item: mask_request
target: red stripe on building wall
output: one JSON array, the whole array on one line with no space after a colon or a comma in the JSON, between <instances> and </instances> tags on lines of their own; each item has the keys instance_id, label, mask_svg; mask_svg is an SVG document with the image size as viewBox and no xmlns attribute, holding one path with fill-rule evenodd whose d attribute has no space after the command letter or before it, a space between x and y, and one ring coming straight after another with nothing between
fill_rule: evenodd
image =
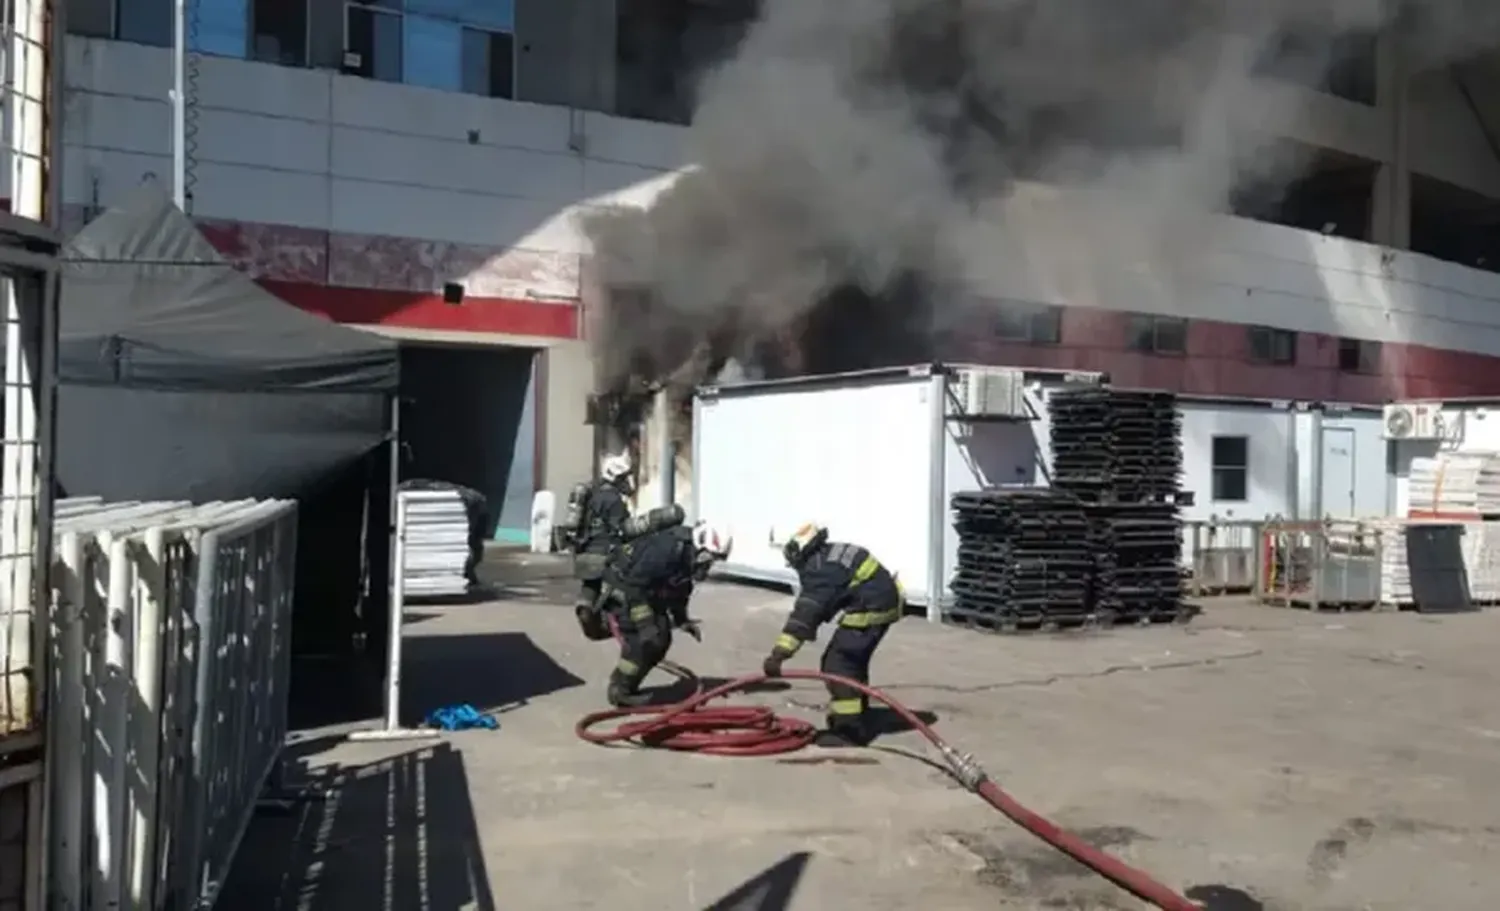
<instances>
[{"instance_id":1,"label":"red stripe on building wall","mask_svg":"<svg viewBox=\"0 0 1500 911\"><path fill-rule=\"evenodd\" d=\"M1500 395L1500 358L1393 342L1382 342L1377 372L1355 373L1339 369L1337 338L1316 333L1298 333L1295 364L1259 364L1251 357L1248 325L1197 319L1189 321L1185 353L1166 355L1131 351L1127 342L1128 313L1069 307L1063 309L1060 344L1040 345L1000 340L982 317L942 356L949 360L1008 366L1104 372L1120 386L1153 388L1198 395L1375 404L1406 398Z\"/></svg>"},{"instance_id":2,"label":"red stripe on building wall","mask_svg":"<svg viewBox=\"0 0 1500 911\"><path fill-rule=\"evenodd\" d=\"M578 309L576 305L503 298L466 297L461 304L449 304L438 294L404 291L342 287L262 279L261 284L282 299L302 309L342 323L460 332L489 333L571 339L578 337Z\"/></svg>"}]
</instances>

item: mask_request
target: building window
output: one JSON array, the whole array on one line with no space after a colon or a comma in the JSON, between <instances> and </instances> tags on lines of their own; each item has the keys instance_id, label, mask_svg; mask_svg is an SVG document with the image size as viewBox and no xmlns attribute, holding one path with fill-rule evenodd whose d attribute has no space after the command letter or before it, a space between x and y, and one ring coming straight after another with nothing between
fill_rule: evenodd
<instances>
[{"instance_id":1,"label":"building window","mask_svg":"<svg viewBox=\"0 0 1500 911\"><path fill-rule=\"evenodd\" d=\"M187 40L191 49L202 54L244 59L249 52L249 0L189 0L187 30Z\"/></svg>"},{"instance_id":2,"label":"building window","mask_svg":"<svg viewBox=\"0 0 1500 911\"><path fill-rule=\"evenodd\" d=\"M702 76L733 55L750 25L758 18L758 0L719 0L710 4L697 0L616 0L615 111L624 117L685 124L691 119L696 103L697 88Z\"/></svg>"},{"instance_id":3,"label":"building window","mask_svg":"<svg viewBox=\"0 0 1500 911\"><path fill-rule=\"evenodd\" d=\"M402 82L403 66L402 18L399 13L364 5L351 5L347 8L346 31L346 69L362 77L390 82Z\"/></svg>"},{"instance_id":4,"label":"building window","mask_svg":"<svg viewBox=\"0 0 1500 911\"><path fill-rule=\"evenodd\" d=\"M472 28L464 28L461 42L462 80L461 90L466 93L496 98L515 98L514 59L514 37L510 33Z\"/></svg>"},{"instance_id":5,"label":"building window","mask_svg":"<svg viewBox=\"0 0 1500 911\"><path fill-rule=\"evenodd\" d=\"M387 0L376 5L355 2L346 6L346 69L367 78L500 98L514 98L514 70L513 7L509 2L482 4L475 0L411 0L398 9L396 0Z\"/></svg>"},{"instance_id":6,"label":"building window","mask_svg":"<svg viewBox=\"0 0 1500 911\"><path fill-rule=\"evenodd\" d=\"M1212 500L1218 502L1246 502L1248 492L1248 436L1214 436L1212 440L1211 462L1212 466Z\"/></svg>"},{"instance_id":7,"label":"building window","mask_svg":"<svg viewBox=\"0 0 1500 911\"><path fill-rule=\"evenodd\" d=\"M1185 353L1187 320L1173 317L1137 315L1130 318L1127 333L1127 347L1132 350L1154 354L1180 355Z\"/></svg>"},{"instance_id":8,"label":"building window","mask_svg":"<svg viewBox=\"0 0 1500 911\"><path fill-rule=\"evenodd\" d=\"M308 0L252 0L250 57L254 60L286 66L306 66L308 61Z\"/></svg>"},{"instance_id":9,"label":"building window","mask_svg":"<svg viewBox=\"0 0 1500 911\"><path fill-rule=\"evenodd\" d=\"M995 322L995 334L999 339L1039 345L1055 345L1060 343L1061 307L1001 303Z\"/></svg>"},{"instance_id":10,"label":"building window","mask_svg":"<svg viewBox=\"0 0 1500 911\"><path fill-rule=\"evenodd\" d=\"M1373 341L1343 338L1339 340L1338 357L1338 368L1341 372L1368 374L1376 374L1380 373L1381 343Z\"/></svg>"},{"instance_id":11,"label":"building window","mask_svg":"<svg viewBox=\"0 0 1500 911\"><path fill-rule=\"evenodd\" d=\"M139 44L169 48L173 42L173 5L171 0L117 0L115 8L114 37L118 40Z\"/></svg>"},{"instance_id":12,"label":"building window","mask_svg":"<svg viewBox=\"0 0 1500 911\"><path fill-rule=\"evenodd\" d=\"M1254 326L1247 329L1249 354L1251 361L1264 364L1289 365L1296 363L1297 335L1294 331Z\"/></svg>"},{"instance_id":13,"label":"building window","mask_svg":"<svg viewBox=\"0 0 1500 911\"><path fill-rule=\"evenodd\" d=\"M252 0L189 0L185 29L189 49L195 53L245 59L251 52ZM114 37L120 41L167 48L173 46L174 0L115 0ZM267 0L274 6L295 6L294 15L303 52L296 62L303 63L305 57L307 8L304 0ZM257 10L255 16L257 27L262 19Z\"/></svg>"}]
</instances>

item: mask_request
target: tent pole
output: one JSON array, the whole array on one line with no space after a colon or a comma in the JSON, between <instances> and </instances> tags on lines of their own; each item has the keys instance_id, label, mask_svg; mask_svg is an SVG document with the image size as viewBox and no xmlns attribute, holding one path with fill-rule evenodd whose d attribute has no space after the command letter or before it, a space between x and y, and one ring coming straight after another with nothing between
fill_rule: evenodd
<instances>
[{"instance_id":1,"label":"tent pole","mask_svg":"<svg viewBox=\"0 0 1500 911\"><path fill-rule=\"evenodd\" d=\"M170 96L172 116L172 190L174 203L182 211L187 212L186 191L186 34L187 0L173 0L173 86Z\"/></svg>"},{"instance_id":2,"label":"tent pole","mask_svg":"<svg viewBox=\"0 0 1500 911\"><path fill-rule=\"evenodd\" d=\"M399 398L393 396L391 406L391 425L389 485L390 499L389 526L390 591L388 607L388 621L387 666L385 680L385 709L382 724L380 728L351 732L348 739L352 741L424 739L441 736L437 729L402 728L399 719L404 611L406 514L398 491L400 448Z\"/></svg>"}]
</instances>

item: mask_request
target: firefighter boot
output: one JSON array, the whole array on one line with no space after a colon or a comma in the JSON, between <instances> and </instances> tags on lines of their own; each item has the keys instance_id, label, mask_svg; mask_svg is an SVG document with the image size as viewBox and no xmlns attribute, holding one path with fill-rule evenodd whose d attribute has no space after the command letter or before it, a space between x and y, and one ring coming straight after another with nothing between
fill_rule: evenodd
<instances>
[{"instance_id":1,"label":"firefighter boot","mask_svg":"<svg viewBox=\"0 0 1500 911\"><path fill-rule=\"evenodd\" d=\"M607 690L607 699L610 705L616 708L630 708L645 705L650 702L650 695L634 689L628 684L612 679Z\"/></svg>"},{"instance_id":2,"label":"firefighter boot","mask_svg":"<svg viewBox=\"0 0 1500 911\"><path fill-rule=\"evenodd\" d=\"M646 704L650 697L639 689L641 678L638 667L632 660L622 658L610 677L607 690L607 700L614 708L628 708Z\"/></svg>"},{"instance_id":3,"label":"firefighter boot","mask_svg":"<svg viewBox=\"0 0 1500 911\"><path fill-rule=\"evenodd\" d=\"M873 739L868 730L864 711L854 712L831 712L827 718L827 727L816 735L813 741L814 746L825 748L850 748L867 746Z\"/></svg>"},{"instance_id":4,"label":"firefighter boot","mask_svg":"<svg viewBox=\"0 0 1500 911\"><path fill-rule=\"evenodd\" d=\"M585 638L591 641L604 641L610 639L612 635L604 612L591 605L579 603L575 607L575 615L581 630Z\"/></svg>"}]
</instances>

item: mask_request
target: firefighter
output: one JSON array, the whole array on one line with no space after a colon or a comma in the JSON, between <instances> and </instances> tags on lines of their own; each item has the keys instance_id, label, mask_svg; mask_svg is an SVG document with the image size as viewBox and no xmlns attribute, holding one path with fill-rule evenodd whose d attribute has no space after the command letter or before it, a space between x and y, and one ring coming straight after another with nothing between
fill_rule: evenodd
<instances>
[{"instance_id":1,"label":"firefighter","mask_svg":"<svg viewBox=\"0 0 1500 911\"><path fill-rule=\"evenodd\" d=\"M576 523L573 531L574 573L580 585L575 604L575 615L588 638L600 639L609 637L603 626L597 610L608 557L619 542L623 527L630 518L630 508L625 498L631 482L632 465L628 455L624 453L603 459L599 478L581 493L577 503L570 505L570 511L576 510Z\"/></svg>"},{"instance_id":2,"label":"firefighter","mask_svg":"<svg viewBox=\"0 0 1500 911\"><path fill-rule=\"evenodd\" d=\"M622 707L643 704L649 698L639 690L642 679L664 659L672 644L672 629L680 629L701 642L700 625L688 615L688 602L696 582L704 580L712 564L727 557L733 544L729 535L701 521L692 527L678 525L655 531L624 543L614 552L606 570L604 602L619 630L621 642L620 659L610 678L606 695L611 705Z\"/></svg>"},{"instance_id":3,"label":"firefighter","mask_svg":"<svg viewBox=\"0 0 1500 911\"><path fill-rule=\"evenodd\" d=\"M904 599L896 579L868 550L853 544L829 542L827 529L817 524L804 524L791 537L782 548L787 564L798 572L799 590L790 616L762 668L767 677L779 677L783 663L797 653L804 643L815 640L819 626L837 620L837 625L821 658L821 671L868 684L871 659L891 626L903 615ZM856 690L830 682L827 727L813 742L824 747L865 746L874 738L868 722L868 699Z\"/></svg>"}]
</instances>

